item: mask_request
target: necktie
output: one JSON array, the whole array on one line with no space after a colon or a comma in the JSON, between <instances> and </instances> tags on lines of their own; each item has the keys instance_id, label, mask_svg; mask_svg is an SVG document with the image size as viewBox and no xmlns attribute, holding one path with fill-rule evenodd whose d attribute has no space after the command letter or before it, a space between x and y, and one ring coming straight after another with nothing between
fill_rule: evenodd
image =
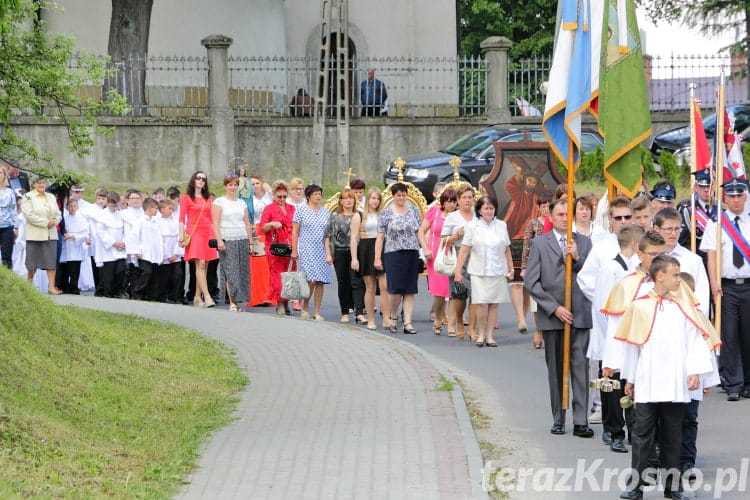
<instances>
[{"instance_id":1,"label":"necktie","mask_svg":"<svg viewBox=\"0 0 750 500\"><path fill-rule=\"evenodd\" d=\"M741 268L744 263L744 258L743 256L736 246L733 245L733 263L736 268ZM739 224L740 216L735 216L734 223L737 229L741 233Z\"/></svg>"}]
</instances>

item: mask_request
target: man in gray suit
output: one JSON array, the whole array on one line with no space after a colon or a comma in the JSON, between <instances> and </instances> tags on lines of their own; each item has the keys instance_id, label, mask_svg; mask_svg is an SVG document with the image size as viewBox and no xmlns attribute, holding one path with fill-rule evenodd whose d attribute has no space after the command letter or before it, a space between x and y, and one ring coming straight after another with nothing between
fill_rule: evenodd
<instances>
[{"instance_id":1,"label":"man in gray suit","mask_svg":"<svg viewBox=\"0 0 750 500\"><path fill-rule=\"evenodd\" d=\"M594 433L588 426L587 418L588 404L588 360L586 356L589 339L589 330L592 325L590 302L581 291L575 278L583 265L593 245L588 237L574 233L572 242L567 242L567 201L563 199L554 202L550 207L550 214L553 230L537 237L533 240L527 263L524 285L538 305L537 327L543 333L553 422L551 434L565 434L565 412L562 408L561 392L563 343L563 323L571 324L570 357L570 366L574 435L581 437L592 437ZM565 279L565 257L569 253L573 258L572 295L572 312L564 308Z\"/></svg>"}]
</instances>

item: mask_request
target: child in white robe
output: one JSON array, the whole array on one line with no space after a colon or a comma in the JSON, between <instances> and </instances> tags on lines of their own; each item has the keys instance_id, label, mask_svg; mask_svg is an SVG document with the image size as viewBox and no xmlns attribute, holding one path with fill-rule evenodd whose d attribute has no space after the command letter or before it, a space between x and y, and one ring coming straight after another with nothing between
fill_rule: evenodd
<instances>
[{"instance_id":1,"label":"child in white robe","mask_svg":"<svg viewBox=\"0 0 750 500\"><path fill-rule=\"evenodd\" d=\"M61 288L64 293L80 295L79 283L81 264L84 259L88 260L88 247L90 243L88 221L84 216L78 214L78 201L71 199L67 202L65 221L65 233L63 237L62 247L60 256Z\"/></svg>"}]
</instances>

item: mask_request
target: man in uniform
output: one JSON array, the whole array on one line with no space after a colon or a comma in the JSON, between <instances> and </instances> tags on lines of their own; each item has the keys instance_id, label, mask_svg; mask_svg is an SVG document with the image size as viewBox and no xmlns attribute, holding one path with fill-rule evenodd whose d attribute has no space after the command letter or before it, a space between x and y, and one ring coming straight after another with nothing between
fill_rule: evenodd
<instances>
[{"instance_id":1,"label":"man in uniform","mask_svg":"<svg viewBox=\"0 0 750 500\"><path fill-rule=\"evenodd\" d=\"M664 180L656 183L651 192L652 197L651 201L652 207L652 213L655 214L664 208L670 208L674 207L674 202L676 194L675 186L669 181Z\"/></svg>"},{"instance_id":2,"label":"man in uniform","mask_svg":"<svg viewBox=\"0 0 750 500\"><path fill-rule=\"evenodd\" d=\"M722 234L720 250L716 240L716 222L711 222L706 226L700 249L707 252L707 257L711 290L713 296L722 295L721 306L722 317L721 326L721 336L722 346L719 361L719 372L729 401L738 401L741 397L750 399L750 307L750 246L747 242L750 237L750 216L744 208L747 195L747 180L734 178L724 185L724 199L728 209L722 212ZM717 251L721 251L721 281L716 280L717 258Z\"/></svg>"},{"instance_id":3,"label":"man in uniform","mask_svg":"<svg viewBox=\"0 0 750 500\"><path fill-rule=\"evenodd\" d=\"M696 251L706 265L706 253L700 250L701 239L708 222L716 219L717 208L716 204L711 204L710 200L711 194L711 177L710 170L707 168L693 173L695 177L694 192L693 197L695 201L696 239ZM678 241L680 245L688 249L691 247L691 222L692 204L691 199L686 199L679 202L677 209L681 216L682 220L682 229Z\"/></svg>"}]
</instances>

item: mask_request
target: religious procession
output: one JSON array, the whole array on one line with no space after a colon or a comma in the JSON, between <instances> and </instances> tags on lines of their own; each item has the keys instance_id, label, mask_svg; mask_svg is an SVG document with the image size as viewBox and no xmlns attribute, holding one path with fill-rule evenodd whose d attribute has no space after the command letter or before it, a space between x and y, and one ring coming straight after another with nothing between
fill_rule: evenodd
<instances>
[{"instance_id":1,"label":"religious procession","mask_svg":"<svg viewBox=\"0 0 750 500\"><path fill-rule=\"evenodd\" d=\"M665 163L648 179L643 144L652 138L653 92L633 1L559 1L552 56L533 103L508 88L510 71L494 83L467 83L466 75L479 71L488 82L508 61L509 39L486 38L487 62L461 72L462 83L444 84L437 60L426 84L413 79L421 60L368 57L361 28L351 29L347 1L321 2L322 18L304 41L292 21L273 10L269 31L289 31L284 42L337 63L295 67L301 60L284 59L284 79L253 59L226 55L234 39L220 34L203 38L206 60L180 60L208 82L173 90L154 82L154 66L120 80L142 85L141 94L125 96L136 119L188 128L193 120L210 132L144 134L155 157L161 146L182 165L164 171L129 165L114 172L81 160L95 176L38 167L39 159L21 161L6 153L28 147L15 135L0 163L0 245L3 291L27 288L59 309L49 316L62 320L64 310L124 313L123 332L147 317L164 323L164 336L132 342L147 358L134 367L172 364L180 344L157 356L154 345L193 330L227 348L223 355L249 377L229 392L222 418L183 434L197 436L167 486L152 487L148 474L112 472L128 497L131 477L151 495L191 498L516 498L694 498L703 491L718 499L746 494L750 467L741 427L750 389L750 187L743 157L743 125L726 98L726 75L689 83L689 144L680 151L688 181L681 185ZM435 114L473 84L482 98L483 128L424 158L409 156L429 138ZM59 486L45 477L41 496L98 496L102 491ZM580 182L585 156L602 154L601 184ZM713 130L704 129L699 86L716 92ZM150 408L145 419L163 420L180 405L165 401ZM176 399L189 400L193 391L214 395L225 389L184 387ZM46 327L72 343L77 327ZM462 121L471 106L464 101L446 121ZM171 374L149 393L179 384L180 374ZM270 90L260 90L250 74L266 72ZM53 27L67 26L65 17L41 10ZM160 90L184 102L154 104ZM121 402L114 388L106 396L120 408L139 406ZM6 305L7 323L14 332L18 319ZM81 405L97 396L79 388ZM434 32L414 35L439 45ZM116 463L133 450L100 461ZM434 17L459 6L435 8ZM83 345L94 335L85 329Z\"/></svg>"}]
</instances>

